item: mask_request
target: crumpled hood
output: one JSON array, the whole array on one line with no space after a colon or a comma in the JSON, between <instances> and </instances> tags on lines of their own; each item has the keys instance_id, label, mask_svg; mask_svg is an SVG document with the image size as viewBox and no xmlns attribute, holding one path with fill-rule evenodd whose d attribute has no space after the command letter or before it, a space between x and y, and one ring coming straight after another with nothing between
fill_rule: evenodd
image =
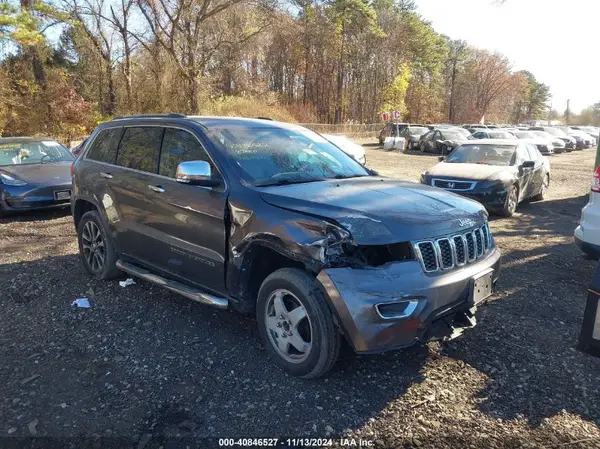
<instances>
[{"instance_id":1,"label":"crumpled hood","mask_svg":"<svg viewBox=\"0 0 600 449\"><path fill-rule=\"evenodd\" d=\"M58 163L36 164L27 164L4 166L0 166L0 173L4 173L14 178L27 182L28 184L43 185L59 185L71 182L70 167L72 162L56 162Z\"/></svg>"},{"instance_id":2,"label":"crumpled hood","mask_svg":"<svg viewBox=\"0 0 600 449\"><path fill-rule=\"evenodd\" d=\"M436 165L427 171L427 175L433 177L440 177L456 179L476 180L476 181L500 178L503 174L516 172L516 168L508 166L499 166L479 164L463 163L453 163L441 162Z\"/></svg>"},{"instance_id":3,"label":"crumpled hood","mask_svg":"<svg viewBox=\"0 0 600 449\"><path fill-rule=\"evenodd\" d=\"M364 177L344 180L335 180L293 185L262 188L260 194L264 201L275 206L335 221L349 231L358 244L385 244L424 239L449 234L483 223L487 216L485 210L479 203L442 190L419 184L378 177Z\"/></svg>"}]
</instances>

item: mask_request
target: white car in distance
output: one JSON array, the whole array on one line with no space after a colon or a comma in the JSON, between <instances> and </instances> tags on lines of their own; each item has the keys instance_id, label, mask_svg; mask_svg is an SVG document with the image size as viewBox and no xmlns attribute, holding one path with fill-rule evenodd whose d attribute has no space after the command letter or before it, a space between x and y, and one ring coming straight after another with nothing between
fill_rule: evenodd
<instances>
[{"instance_id":1,"label":"white car in distance","mask_svg":"<svg viewBox=\"0 0 600 449\"><path fill-rule=\"evenodd\" d=\"M363 165L366 163L366 159L365 150L362 146L356 143L344 135L322 134L322 138L323 137L330 142L352 157L357 161Z\"/></svg>"}]
</instances>

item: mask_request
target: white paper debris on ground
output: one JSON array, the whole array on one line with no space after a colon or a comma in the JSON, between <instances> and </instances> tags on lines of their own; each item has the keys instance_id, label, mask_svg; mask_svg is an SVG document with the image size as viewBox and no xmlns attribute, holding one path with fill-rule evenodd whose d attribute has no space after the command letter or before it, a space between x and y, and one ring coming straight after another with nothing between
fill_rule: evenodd
<instances>
[{"instance_id":1,"label":"white paper debris on ground","mask_svg":"<svg viewBox=\"0 0 600 449\"><path fill-rule=\"evenodd\" d=\"M75 300L74 300L71 305L73 306L77 306L79 308L91 308L91 305L88 298L79 298Z\"/></svg>"},{"instance_id":2,"label":"white paper debris on ground","mask_svg":"<svg viewBox=\"0 0 600 449\"><path fill-rule=\"evenodd\" d=\"M404 150L405 146L405 139L402 137L397 137L394 142L393 145L393 149Z\"/></svg>"},{"instance_id":3,"label":"white paper debris on ground","mask_svg":"<svg viewBox=\"0 0 600 449\"><path fill-rule=\"evenodd\" d=\"M383 149L387 151L394 150L394 149L403 150L405 146L405 139L402 137L386 137L384 141Z\"/></svg>"},{"instance_id":4,"label":"white paper debris on ground","mask_svg":"<svg viewBox=\"0 0 600 449\"><path fill-rule=\"evenodd\" d=\"M135 285L137 283L131 278L129 278L124 281L119 281L119 285L122 287L126 287L131 285Z\"/></svg>"},{"instance_id":5,"label":"white paper debris on ground","mask_svg":"<svg viewBox=\"0 0 600 449\"><path fill-rule=\"evenodd\" d=\"M384 140L383 150L391 150L393 147L395 142L395 138L393 137L386 137Z\"/></svg>"}]
</instances>

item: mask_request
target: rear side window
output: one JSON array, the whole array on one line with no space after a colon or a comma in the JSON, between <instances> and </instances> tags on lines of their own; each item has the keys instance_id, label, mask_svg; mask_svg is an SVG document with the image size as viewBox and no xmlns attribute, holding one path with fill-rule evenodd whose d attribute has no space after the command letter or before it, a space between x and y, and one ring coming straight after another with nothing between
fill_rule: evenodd
<instances>
[{"instance_id":1,"label":"rear side window","mask_svg":"<svg viewBox=\"0 0 600 449\"><path fill-rule=\"evenodd\" d=\"M528 144L527 147L529 158L528 160L532 161L536 161L538 158L538 151L535 145L531 144Z\"/></svg>"},{"instance_id":2,"label":"rear side window","mask_svg":"<svg viewBox=\"0 0 600 449\"><path fill-rule=\"evenodd\" d=\"M113 128L100 131L94 140L87 154L86 158L99 162L103 162L111 164L115 164L117 153L117 149L123 132L123 128Z\"/></svg>"},{"instance_id":3,"label":"rear side window","mask_svg":"<svg viewBox=\"0 0 600 449\"><path fill-rule=\"evenodd\" d=\"M159 174L165 176L175 178L176 174L176 170L179 163L189 161L207 161L211 166L213 177L217 175L216 170L209 156L196 137L187 131L171 128L166 128L161 152L160 161Z\"/></svg>"},{"instance_id":4,"label":"rear side window","mask_svg":"<svg viewBox=\"0 0 600 449\"><path fill-rule=\"evenodd\" d=\"M126 128L119 149L117 159L117 165L128 168L151 173L157 173L161 143L164 128L160 127L132 127Z\"/></svg>"}]
</instances>

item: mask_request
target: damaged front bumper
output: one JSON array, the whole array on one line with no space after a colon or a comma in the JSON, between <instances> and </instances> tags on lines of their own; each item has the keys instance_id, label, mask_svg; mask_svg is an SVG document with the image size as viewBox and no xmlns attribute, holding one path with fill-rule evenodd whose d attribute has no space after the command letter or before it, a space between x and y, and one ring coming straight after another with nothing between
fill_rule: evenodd
<instances>
[{"instance_id":1,"label":"damaged front bumper","mask_svg":"<svg viewBox=\"0 0 600 449\"><path fill-rule=\"evenodd\" d=\"M324 292L329 299L339 324L347 339L357 353L371 353L382 352L409 346L416 343L445 338L452 338L466 329L474 326L476 305L473 292L476 279L482 274L493 270L491 277L494 286L498 278L500 269L500 252L495 249L484 258L460 268L439 274L426 274L418 261L391 263L379 268L356 269L352 268L328 268L321 271L317 278Z\"/></svg>"}]
</instances>

